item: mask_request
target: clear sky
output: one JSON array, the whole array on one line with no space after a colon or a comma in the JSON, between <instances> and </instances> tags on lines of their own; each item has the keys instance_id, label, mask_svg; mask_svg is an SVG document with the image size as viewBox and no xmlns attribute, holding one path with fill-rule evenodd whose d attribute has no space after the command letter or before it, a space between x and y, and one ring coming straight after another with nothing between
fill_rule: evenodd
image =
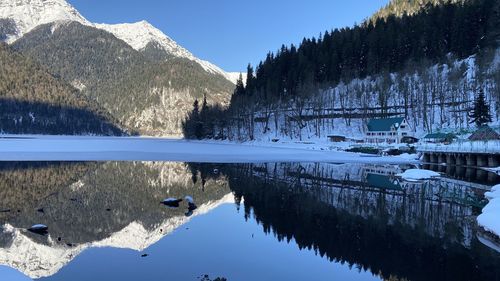
<instances>
[{"instance_id":1,"label":"clear sky","mask_svg":"<svg viewBox=\"0 0 500 281\"><path fill-rule=\"evenodd\" d=\"M257 64L270 51L276 51L283 44L299 44L304 37L317 36L326 30L348 26L361 22L381 7L387 4L389 0L223 0L68 0L78 11L91 22L104 23L119 23L146 20L162 31L198 57L212 62L228 71L244 71L248 63Z\"/></svg>"}]
</instances>

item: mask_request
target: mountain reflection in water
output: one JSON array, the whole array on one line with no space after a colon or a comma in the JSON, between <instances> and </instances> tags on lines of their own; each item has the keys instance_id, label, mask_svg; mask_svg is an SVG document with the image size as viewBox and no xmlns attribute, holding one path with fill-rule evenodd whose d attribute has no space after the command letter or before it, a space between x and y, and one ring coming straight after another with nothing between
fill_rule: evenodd
<instances>
[{"instance_id":1,"label":"mountain reflection in water","mask_svg":"<svg viewBox=\"0 0 500 281\"><path fill-rule=\"evenodd\" d=\"M196 247L194 242L178 238L189 234L169 235L196 217L196 224L212 224L220 227L210 230L221 237L230 232L224 228L238 228L241 222L231 220L229 213L234 215L240 210L246 220L258 222L260 231L273 237L277 247L285 240L304 250L311 250L333 265L347 264L353 271L370 272L377 278L389 280L500 280L500 254L485 246L477 239L478 231L475 220L485 203L484 192L499 179L487 173L485 180L465 181L457 176L438 180L408 183L394 177L406 167L393 166L320 164L249 164L227 165L139 162L110 162L106 163L3 163L0 167L0 264L15 268L32 278L53 277L85 270L75 258L90 248L113 247L96 250L102 252L120 248L141 251L158 249L159 253L168 251L167 240L178 239L183 248ZM183 198L187 195L193 196L199 208L190 216L182 202L180 208L167 208L159 203L167 197ZM234 280L242 280L256 270L261 270L262 278L266 280L266 272L261 269L264 265L255 260L255 268L241 263L237 271L240 275ZM35 223L42 223L49 226L49 235L44 237L23 230ZM240 207L220 209L226 211L206 217L199 217L225 203L235 203ZM212 266L213 272L236 274L234 269L228 271L223 262ZM219 254L231 264L237 262L228 254L235 250L222 248ZM311 280L323 280L329 277L318 272L311 272ZM265 236L251 234L253 239L263 240ZM200 235L202 242L207 244L212 242ZM261 253L266 256L266 248L261 248ZM197 245L201 252L204 245Z\"/></svg>"}]
</instances>

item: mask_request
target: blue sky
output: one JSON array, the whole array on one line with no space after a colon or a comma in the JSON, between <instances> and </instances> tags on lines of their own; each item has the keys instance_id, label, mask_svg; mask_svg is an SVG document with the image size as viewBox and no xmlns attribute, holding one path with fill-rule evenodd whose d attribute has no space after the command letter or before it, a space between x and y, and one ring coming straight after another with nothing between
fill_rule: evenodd
<instances>
[{"instance_id":1,"label":"blue sky","mask_svg":"<svg viewBox=\"0 0 500 281\"><path fill-rule=\"evenodd\" d=\"M300 43L303 37L317 36L321 32L339 27L351 26L358 23L386 4L389 0L249 0L245 1L233 0L69 0L86 18L93 22L104 23L120 23L147 20L197 56L210 61L229 71L240 71L245 69L248 63L257 64L270 51L275 51L283 44Z\"/></svg>"}]
</instances>

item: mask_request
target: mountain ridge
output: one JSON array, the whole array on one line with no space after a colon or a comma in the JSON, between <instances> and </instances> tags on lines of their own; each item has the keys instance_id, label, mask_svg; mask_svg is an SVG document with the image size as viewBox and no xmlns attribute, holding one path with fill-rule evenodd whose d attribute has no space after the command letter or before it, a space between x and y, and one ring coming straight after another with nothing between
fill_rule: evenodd
<instances>
[{"instance_id":1,"label":"mountain ridge","mask_svg":"<svg viewBox=\"0 0 500 281\"><path fill-rule=\"evenodd\" d=\"M53 76L75 87L83 94L101 106L129 130L135 133L159 136L181 136L181 122L190 110L195 99L201 100L205 95L211 102L224 105L228 102L238 75L227 73L218 67L196 57L169 37L146 21L128 24L94 24L84 18L73 7L63 0L0 0L0 39L11 43L11 47L24 55L33 59L48 69ZM46 19L41 17L47 13Z\"/></svg>"},{"instance_id":2,"label":"mountain ridge","mask_svg":"<svg viewBox=\"0 0 500 281\"><path fill-rule=\"evenodd\" d=\"M144 20L134 23L111 24L97 23L93 23L89 21L84 17L72 6L64 0L0 0L0 19L10 19L14 21L15 29L5 23L0 23L0 39L10 44L12 44L23 36L37 27L46 24L56 22L66 22L75 21L85 25L104 30L111 33L128 44L136 50L140 51L145 48L148 43L152 42L156 42L170 55L176 57L180 57L189 59L201 65L207 72L221 75L230 81L234 84L236 83L234 77L219 67L205 60L199 59L160 30ZM2 36L2 26L7 26L6 30Z\"/></svg>"},{"instance_id":3,"label":"mountain ridge","mask_svg":"<svg viewBox=\"0 0 500 281\"><path fill-rule=\"evenodd\" d=\"M205 94L210 101L220 104L226 104L233 87L232 83L220 75L208 72L199 64L192 60L172 56L156 61L152 57L162 58L161 50L151 49L152 56L148 57L107 31L75 22L64 23L51 23L37 27L15 42L12 47L45 65L53 74L80 89L82 93L96 101L131 130L147 135L164 136L180 136L180 123L186 113L190 110L195 99L201 100Z\"/></svg>"}]
</instances>

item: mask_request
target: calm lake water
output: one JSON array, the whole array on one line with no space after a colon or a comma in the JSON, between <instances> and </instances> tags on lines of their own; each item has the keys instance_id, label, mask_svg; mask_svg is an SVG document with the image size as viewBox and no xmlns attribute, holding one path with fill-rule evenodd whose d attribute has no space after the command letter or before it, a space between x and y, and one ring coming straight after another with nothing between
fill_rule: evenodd
<instances>
[{"instance_id":1,"label":"calm lake water","mask_svg":"<svg viewBox=\"0 0 500 281\"><path fill-rule=\"evenodd\" d=\"M500 247L477 228L476 218L485 203L484 192L500 181L497 175L480 170L440 166L425 166L445 174L440 180L404 182L393 175L412 167L385 165L284 163L223 165L148 162L68 163L15 163L0 163L0 280L228 280L500 280ZM159 203L166 198L181 198L193 196L197 209L189 210L186 200L173 208ZM25 230L35 224L46 224L49 228L48 235L39 235Z\"/></svg>"}]
</instances>

